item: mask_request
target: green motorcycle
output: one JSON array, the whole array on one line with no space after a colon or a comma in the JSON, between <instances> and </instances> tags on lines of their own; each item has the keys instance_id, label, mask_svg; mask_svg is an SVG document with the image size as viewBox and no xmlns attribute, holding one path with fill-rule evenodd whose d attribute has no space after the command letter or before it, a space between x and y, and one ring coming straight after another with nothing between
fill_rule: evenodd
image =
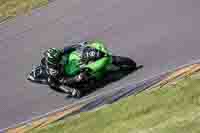
<instances>
[{"instance_id":1,"label":"green motorcycle","mask_svg":"<svg viewBox=\"0 0 200 133\"><path fill-rule=\"evenodd\" d=\"M91 77L93 83L96 82L103 80L105 76L110 74L111 71L132 71L138 68L137 67L136 62L131 59L127 57L116 56L112 54L109 51L104 45L103 43L93 43L81 42L76 45L76 49L71 51L69 50L71 46L64 48L65 53L62 57L59 64L63 65L63 75L67 77L73 77L77 75L84 69L88 70L89 74L92 78ZM47 84L48 74L46 70L46 66L44 65L38 65L33 67L32 71L28 75L27 79L33 82ZM100 58L94 61L94 60L85 61L83 60L84 50L87 48L85 47L89 47L97 50L104 54ZM96 54L94 53L86 53L89 54ZM91 89L89 88L87 87L87 89Z\"/></svg>"}]
</instances>

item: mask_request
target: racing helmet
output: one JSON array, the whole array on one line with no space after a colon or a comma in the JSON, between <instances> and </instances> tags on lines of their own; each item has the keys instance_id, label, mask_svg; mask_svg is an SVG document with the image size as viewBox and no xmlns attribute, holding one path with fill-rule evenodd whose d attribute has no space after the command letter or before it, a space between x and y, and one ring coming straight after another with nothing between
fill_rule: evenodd
<instances>
[{"instance_id":1,"label":"racing helmet","mask_svg":"<svg viewBox=\"0 0 200 133\"><path fill-rule=\"evenodd\" d=\"M62 55L62 53L61 49L57 48L50 48L44 52L44 56L47 64L50 65L57 65L59 63L61 55Z\"/></svg>"}]
</instances>

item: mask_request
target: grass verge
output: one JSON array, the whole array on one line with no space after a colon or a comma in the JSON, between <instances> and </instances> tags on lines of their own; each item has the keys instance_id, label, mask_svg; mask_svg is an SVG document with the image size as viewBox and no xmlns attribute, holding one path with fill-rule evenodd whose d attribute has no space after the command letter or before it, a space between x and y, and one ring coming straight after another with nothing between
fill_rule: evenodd
<instances>
[{"instance_id":1,"label":"grass verge","mask_svg":"<svg viewBox=\"0 0 200 133\"><path fill-rule=\"evenodd\" d=\"M8 19L15 17L15 16L27 13L30 13L32 9L43 6L48 4L48 0L0 0L0 22L2 22Z\"/></svg>"},{"instance_id":2,"label":"grass verge","mask_svg":"<svg viewBox=\"0 0 200 133\"><path fill-rule=\"evenodd\" d=\"M78 133L138 133L180 133L196 133L200 132L200 127L199 129L200 121L200 74L197 74L190 77L192 78L183 79L174 82L161 88L154 88L150 91L145 91L135 96L131 96L109 106L105 108L92 112L81 113L79 117L75 119L69 120L70 119L60 121L53 124L44 129L36 129L33 133L71 133L69 132Z\"/></svg>"}]
</instances>

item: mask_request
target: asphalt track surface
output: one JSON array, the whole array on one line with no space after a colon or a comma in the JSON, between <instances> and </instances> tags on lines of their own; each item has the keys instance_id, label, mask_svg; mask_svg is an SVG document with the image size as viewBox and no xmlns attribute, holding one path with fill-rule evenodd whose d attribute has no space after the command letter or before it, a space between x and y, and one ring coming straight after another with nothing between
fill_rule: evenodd
<instances>
[{"instance_id":1,"label":"asphalt track surface","mask_svg":"<svg viewBox=\"0 0 200 133\"><path fill-rule=\"evenodd\" d=\"M31 118L71 103L76 102L74 99L65 99L64 95L52 92L47 86L34 84L26 81L25 74L31 70L31 65L39 63L40 55L41 50L51 47L63 47L64 43L70 44L77 41L91 39L101 39L105 41L113 53L124 56L128 56L132 58L138 63L144 65L144 68L124 78L118 82L114 82L88 96L94 96L100 92L112 89L116 87L125 85L129 83L135 83L141 80L171 69L189 62L200 57L200 13L200 1L196 0L116 0L58 0L49 4L48 7L38 9L33 12L31 16L20 16L15 20L0 25L0 85L1 89L0 96L0 128L5 128L11 125Z\"/></svg>"}]
</instances>

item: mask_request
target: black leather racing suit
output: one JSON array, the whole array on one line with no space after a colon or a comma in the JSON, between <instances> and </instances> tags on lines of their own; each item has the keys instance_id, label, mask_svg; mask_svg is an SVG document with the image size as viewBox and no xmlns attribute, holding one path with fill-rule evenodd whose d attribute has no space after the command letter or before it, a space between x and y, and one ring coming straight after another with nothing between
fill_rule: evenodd
<instances>
[{"instance_id":1,"label":"black leather racing suit","mask_svg":"<svg viewBox=\"0 0 200 133\"><path fill-rule=\"evenodd\" d=\"M90 70L84 70L86 69L81 70L80 74L76 76L72 77L69 78L69 77L64 76L63 68L64 68L62 64L57 64L56 66L48 65L45 60L45 58L44 57L41 61L41 64L45 65L47 70L48 76L49 74L48 79L48 83L50 87L57 89L59 89L60 84L61 85L64 85L72 87L74 87L74 84L87 82L89 80L90 76L88 72ZM79 45L70 45L72 46L68 46L63 49L63 52L61 56L67 53L71 53L70 52L75 50L80 47L82 46ZM52 75L49 71L52 69L58 72L57 73L56 75Z\"/></svg>"}]
</instances>

